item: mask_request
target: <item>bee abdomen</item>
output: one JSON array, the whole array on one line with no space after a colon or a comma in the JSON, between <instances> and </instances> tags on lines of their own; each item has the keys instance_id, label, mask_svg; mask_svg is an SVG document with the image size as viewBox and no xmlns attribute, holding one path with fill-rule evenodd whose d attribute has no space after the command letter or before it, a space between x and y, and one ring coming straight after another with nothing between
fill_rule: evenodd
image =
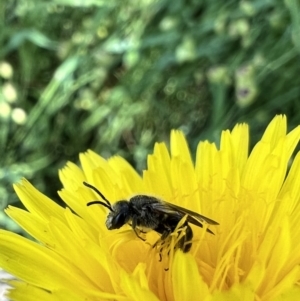
<instances>
[{"instance_id":1,"label":"bee abdomen","mask_svg":"<svg viewBox=\"0 0 300 301\"><path fill-rule=\"evenodd\" d=\"M183 252L189 252L192 246L192 242L193 234L192 228L190 227L188 223L185 223L183 227L185 227L185 231L183 228L182 230L186 232L185 233L184 236L179 240L178 245L179 248L182 249Z\"/></svg>"}]
</instances>

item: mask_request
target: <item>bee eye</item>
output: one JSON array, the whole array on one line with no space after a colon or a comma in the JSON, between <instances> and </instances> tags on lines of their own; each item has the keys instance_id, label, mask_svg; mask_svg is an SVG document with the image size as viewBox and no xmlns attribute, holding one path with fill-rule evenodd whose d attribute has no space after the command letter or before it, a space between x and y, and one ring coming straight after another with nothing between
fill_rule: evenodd
<instances>
[{"instance_id":1,"label":"bee eye","mask_svg":"<svg viewBox=\"0 0 300 301\"><path fill-rule=\"evenodd\" d=\"M120 213L113 215L115 214L109 214L106 221L106 226L108 230L117 229L118 229L124 225L128 221L128 217L127 217L126 213L122 212L124 213Z\"/></svg>"},{"instance_id":2,"label":"bee eye","mask_svg":"<svg viewBox=\"0 0 300 301\"><path fill-rule=\"evenodd\" d=\"M120 213L118 214L113 218L111 223L112 227L112 229L118 229L124 225L127 221L127 217L126 213Z\"/></svg>"}]
</instances>

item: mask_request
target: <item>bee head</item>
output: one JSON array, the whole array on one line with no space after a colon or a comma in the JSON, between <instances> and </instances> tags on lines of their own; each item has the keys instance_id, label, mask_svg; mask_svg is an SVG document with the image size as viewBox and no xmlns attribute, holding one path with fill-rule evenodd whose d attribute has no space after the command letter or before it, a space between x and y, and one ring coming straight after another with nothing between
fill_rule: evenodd
<instances>
[{"instance_id":1,"label":"bee head","mask_svg":"<svg viewBox=\"0 0 300 301\"><path fill-rule=\"evenodd\" d=\"M118 229L128 222L130 218L129 202L125 200L123 200L116 202L112 207L112 211L108 214L106 222L106 228L110 230L114 229Z\"/></svg>"},{"instance_id":2,"label":"bee head","mask_svg":"<svg viewBox=\"0 0 300 301\"><path fill-rule=\"evenodd\" d=\"M101 198L106 202L100 201L98 200L87 203L87 207L88 206L95 204L99 204L109 209L110 211L107 217L106 223L106 227L110 230L114 229L118 229L128 222L130 218L130 214L129 203L128 201L124 200L119 201L112 205L110 203L100 191L95 187L90 184L83 182L84 185L90 188L102 197Z\"/></svg>"}]
</instances>

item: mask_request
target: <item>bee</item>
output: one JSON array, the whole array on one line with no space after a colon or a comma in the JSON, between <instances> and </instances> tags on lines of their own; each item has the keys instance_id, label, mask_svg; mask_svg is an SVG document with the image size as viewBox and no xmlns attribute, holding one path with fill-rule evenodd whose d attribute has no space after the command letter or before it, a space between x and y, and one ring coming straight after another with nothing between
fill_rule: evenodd
<instances>
[{"instance_id":1,"label":"bee","mask_svg":"<svg viewBox=\"0 0 300 301\"><path fill-rule=\"evenodd\" d=\"M187 209L164 201L152 196L144 195L138 195L134 196L128 200L120 200L113 204L111 204L99 190L90 184L83 182L85 186L90 188L98 194L104 201L97 200L87 203L88 206L99 204L109 209L109 213L105 222L108 230L118 229L126 224L130 224L137 237L144 241L146 240L140 236L137 229L142 229L153 230L161 235L161 241L163 241L174 231L181 220L186 216L186 219L179 229L185 229L185 233L177 243L176 247L180 248L184 252L188 252L191 248L192 244L193 232L189 224L189 223L203 228L203 221L211 225L218 225L217 222L209 218ZM206 231L211 234L215 234L211 230L207 228Z\"/></svg>"}]
</instances>

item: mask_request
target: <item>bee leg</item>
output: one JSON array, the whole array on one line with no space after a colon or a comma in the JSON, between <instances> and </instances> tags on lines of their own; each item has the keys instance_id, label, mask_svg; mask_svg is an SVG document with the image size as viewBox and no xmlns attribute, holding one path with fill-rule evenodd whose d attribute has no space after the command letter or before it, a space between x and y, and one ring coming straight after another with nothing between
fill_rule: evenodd
<instances>
[{"instance_id":1,"label":"bee leg","mask_svg":"<svg viewBox=\"0 0 300 301\"><path fill-rule=\"evenodd\" d=\"M135 228L133 229L137 237L143 241L145 241L147 240L142 237L140 236L139 235L136 230Z\"/></svg>"},{"instance_id":2,"label":"bee leg","mask_svg":"<svg viewBox=\"0 0 300 301\"><path fill-rule=\"evenodd\" d=\"M160 261L162 260L162 253L164 246L164 244L167 242L165 241L168 236L172 233L171 229L166 229L162 234L160 239L161 243L161 247L159 251L160 258L159 262ZM153 246L154 247L156 244ZM169 256L169 251L168 254Z\"/></svg>"},{"instance_id":3,"label":"bee leg","mask_svg":"<svg viewBox=\"0 0 300 301\"><path fill-rule=\"evenodd\" d=\"M162 245L166 242L164 241L160 238L153 244L152 248L156 248L159 243L161 244L159 245ZM163 246L160 250L160 254L161 252L163 248Z\"/></svg>"},{"instance_id":4,"label":"bee leg","mask_svg":"<svg viewBox=\"0 0 300 301\"><path fill-rule=\"evenodd\" d=\"M143 230L141 228L139 231L144 234L148 232ZM132 228L132 224L130 223L127 224L130 225Z\"/></svg>"},{"instance_id":5,"label":"bee leg","mask_svg":"<svg viewBox=\"0 0 300 301\"><path fill-rule=\"evenodd\" d=\"M132 219L132 223L131 226L135 233L137 237L143 241L146 241L146 239L145 239L140 236L139 235L136 230L137 224L136 219Z\"/></svg>"},{"instance_id":6,"label":"bee leg","mask_svg":"<svg viewBox=\"0 0 300 301\"><path fill-rule=\"evenodd\" d=\"M166 243L165 242L164 240L161 244L161 247L159 251L160 260L159 260L161 263L162 259L162 253L164 246L162 246Z\"/></svg>"},{"instance_id":7,"label":"bee leg","mask_svg":"<svg viewBox=\"0 0 300 301\"><path fill-rule=\"evenodd\" d=\"M165 240L172 232L171 228L166 228L164 232L162 233L161 240Z\"/></svg>"}]
</instances>

